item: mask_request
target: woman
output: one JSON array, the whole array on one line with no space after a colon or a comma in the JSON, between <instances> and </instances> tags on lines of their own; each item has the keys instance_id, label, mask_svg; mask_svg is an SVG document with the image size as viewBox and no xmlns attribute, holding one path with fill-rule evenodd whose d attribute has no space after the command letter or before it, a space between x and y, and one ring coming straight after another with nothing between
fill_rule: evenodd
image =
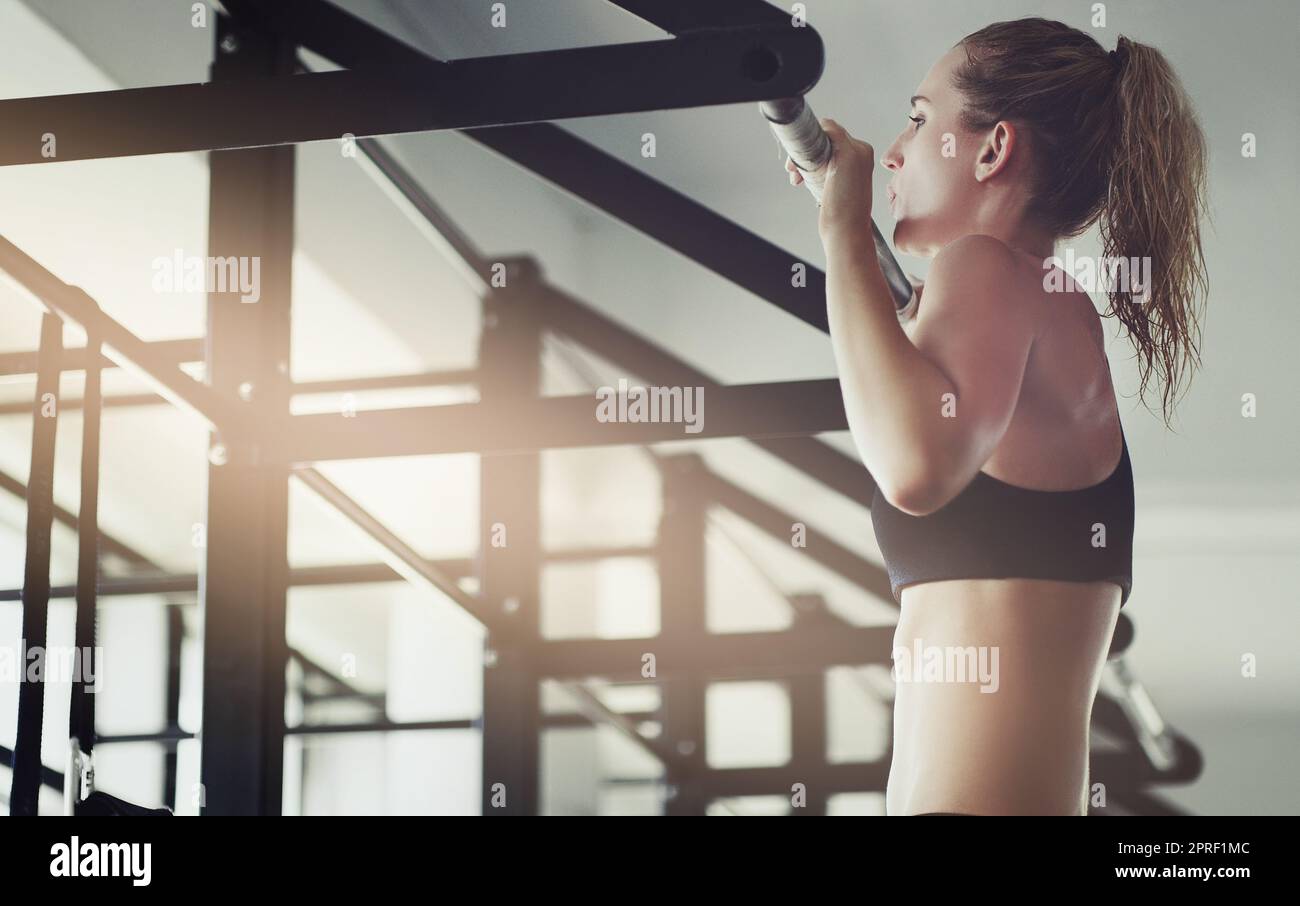
<instances>
[{"instance_id":1,"label":"woman","mask_svg":"<svg viewBox=\"0 0 1300 906\"><path fill-rule=\"evenodd\" d=\"M1197 302L1206 286L1198 223L1205 209L1205 141L1186 97L1160 52L1122 37L1109 54L1089 35L1060 23L1033 18L991 25L966 37L935 64L916 91L908 124L884 155L898 249L933 260L915 310L898 314L874 254L870 229L874 150L825 119L834 147L818 225L828 260L826 302L847 417L860 457L878 483L872 520L901 610L894 650L928 658L976 653L998 673L991 684L953 673L897 675L893 757L885 801L888 814L1085 814L1108 780L1088 774L1089 719L1113 629L1131 588L1132 474L1096 310L1089 296L1051 265L1057 242L1099 222L1105 258L1150 259L1146 285L1107 286L1108 312L1124 324L1140 358L1142 398L1154 374L1167 424L1182 376L1199 364ZM787 162L795 186L802 175Z\"/></svg>"}]
</instances>

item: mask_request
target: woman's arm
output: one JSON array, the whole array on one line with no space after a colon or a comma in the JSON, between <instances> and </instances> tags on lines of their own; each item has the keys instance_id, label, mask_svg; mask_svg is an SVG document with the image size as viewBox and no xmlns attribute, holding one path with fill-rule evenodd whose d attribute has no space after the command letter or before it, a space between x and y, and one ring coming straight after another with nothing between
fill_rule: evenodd
<instances>
[{"instance_id":1,"label":"woman's arm","mask_svg":"<svg viewBox=\"0 0 1300 906\"><path fill-rule=\"evenodd\" d=\"M912 515L923 515L942 507L966 486L992 454L1011 420L1040 314L1021 291L1014 291L1014 254L997 238L974 235L953 242L936 255L925 285L925 304L919 307L911 340L904 331L876 257L868 229L830 230L822 236L828 258L827 289L828 317L848 422L862 460L891 504Z\"/></svg>"},{"instance_id":2,"label":"woman's arm","mask_svg":"<svg viewBox=\"0 0 1300 906\"><path fill-rule=\"evenodd\" d=\"M848 423L860 457L891 504L913 516L936 511L960 492L988 460L1011 422L1028 358L1042 318L1041 294L1019 277L1014 253L998 238L971 234L946 245L935 258L924 286L925 304L918 306L910 340L905 332L876 256L871 231L873 148L853 138L831 119L821 120L834 148L822 196L818 227L826 251L828 319Z\"/></svg>"},{"instance_id":3,"label":"woman's arm","mask_svg":"<svg viewBox=\"0 0 1300 906\"><path fill-rule=\"evenodd\" d=\"M919 416L946 393L955 392L951 381L917 350L902 328L893 299L878 262L868 224L867 229L841 230L822 235L827 258L827 314L847 419L858 453L888 501L905 512L918 512L929 493L933 444L928 439L927 420Z\"/></svg>"}]
</instances>

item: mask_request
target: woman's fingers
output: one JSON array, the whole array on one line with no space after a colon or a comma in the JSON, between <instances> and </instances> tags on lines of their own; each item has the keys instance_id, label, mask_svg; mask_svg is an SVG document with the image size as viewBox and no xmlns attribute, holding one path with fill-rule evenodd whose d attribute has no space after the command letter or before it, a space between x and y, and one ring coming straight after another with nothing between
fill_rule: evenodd
<instances>
[{"instance_id":1,"label":"woman's fingers","mask_svg":"<svg viewBox=\"0 0 1300 906\"><path fill-rule=\"evenodd\" d=\"M792 159L787 156L786 165L786 169L790 174L789 179L792 186L799 186L803 181L803 177L802 173L794 163Z\"/></svg>"},{"instance_id":2,"label":"woman's fingers","mask_svg":"<svg viewBox=\"0 0 1300 906\"><path fill-rule=\"evenodd\" d=\"M819 119L823 129L831 139L833 144L839 142L847 141L851 138L843 127L831 118L827 117Z\"/></svg>"}]
</instances>

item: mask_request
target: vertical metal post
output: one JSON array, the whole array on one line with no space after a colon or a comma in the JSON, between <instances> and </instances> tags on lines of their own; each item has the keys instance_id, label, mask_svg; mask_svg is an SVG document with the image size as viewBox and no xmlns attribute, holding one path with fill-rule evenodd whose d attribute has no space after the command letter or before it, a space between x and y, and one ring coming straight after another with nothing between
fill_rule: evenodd
<instances>
[{"instance_id":1,"label":"vertical metal post","mask_svg":"<svg viewBox=\"0 0 1300 906\"><path fill-rule=\"evenodd\" d=\"M540 728L540 688L532 656L540 637L539 603L541 563L540 514L540 453L483 456L481 462L479 565L482 597L499 616L485 641L482 731L482 810L484 815L533 815L539 812ZM506 278L504 287L496 284L483 301L484 320L479 352L481 373L480 398L486 404L535 399L541 393L541 329L535 287L539 277L536 263L526 257L502 261L497 276Z\"/></svg>"},{"instance_id":2,"label":"vertical metal post","mask_svg":"<svg viewBox=\"0 0 1300 906\"><path fill-rule=\"evenodd\" d=\"M661 594L661 631L659 643L664 655L692 644L706 634L706 560L707 496L701 492L699 478L707 467L697 454L667 457L663 470L663 510L658 533L658 560ZM668 794L665 804L666 815L702 815L710 802L699 773L706 767L705 683L693 673L676 671L662 683L665 741L682 757L682 764L667 771Z\"/></svg>"},{"instance_id":3,"label":"vertical metal post","mask_svg":"<svg viewBox=\"0 0 1300 906\"><path fill-rule=\"evenodd\" d=\"M814 779L825 776L827 765L827 717L826 674L823 669L814 672L791 675L787 681L791 707L791 765L793 769L792 783L804 783L804 803L790 812L796 816L825 816L829 792ZM793 629L812 628L828 619L832 620L823 595L811 592L791 595L789 600L795 609L796 618Z\"/></svg>"},{"instance_id":4,"label":"vertical metal post","mask_svg":"<svg viewBox=\"0 0 1300 906\"><path fill-rule=\"evenodd\" d=\"M287 588L287 467L263 455L263 445L256 436L214 436L208 474L206 556L199 586L203 612L204 674L200 804L204 814L278 814L281 810L286 670L285 607ZM209 257L226 261L234 257L251 274L256 259L260 276L259 299L251 303L241 288L225 292L209 286L206 361L209 382L224 393L242 398L264 426L287 424L289 392L289 340L295 148L289 146L210 153ZM294 71L294 46L231 24L219 16L213 81L260 75L288 75Z\"/></svg>"},{"instance_id":5,"label":"vertical metal post","mask_svg":"<svg viewBox=\"0 0 1300 906\"><path fill-rule=\"evenodd\" d=\"M822 816L826 815L828 792L817 780L826 774L826 713L825 673L819 672L793 675L787 680L791 702L791 764L794 768L791 783L803 783L804 800L802 806L792 808L791 814L797 816Z\"/></svg>"},{"instance_id":6,"label":"vertical metal post","mask_svg":"<svg viewBox=\"0 0 1300 906\"><path fill-rule=\"evenodd\" d=\"M18 711L9 806L11 816L37 816L42 772L41 751L45 684L43 670L38 681L28 681L28 651L40 652L41 664L45 663L50 585L49 575L54 507L53 496L54 461L62 351L62 320L54 314L43 315L33 415L32 445L27 497L26 549L22 595L22 639L19 647L24 681L19 684Z\"/></svg>"},{"instance_id":7,"label":"vertical metal post","mask_svg":"<svg viewBox=\"0 0 1300 906\"><path fill-rule=\"evenodd\" d=\"M183 603L169 602L165 607L167 626L167 652L165 664L167 676L166 699L167 731L180 731L179 720L181 685L182 653L184 637L184 615L182 611ZM163 804L172 809L176 808L178 753L178 742L169 742L164 755Z\"/></svg>"}]
</instances>

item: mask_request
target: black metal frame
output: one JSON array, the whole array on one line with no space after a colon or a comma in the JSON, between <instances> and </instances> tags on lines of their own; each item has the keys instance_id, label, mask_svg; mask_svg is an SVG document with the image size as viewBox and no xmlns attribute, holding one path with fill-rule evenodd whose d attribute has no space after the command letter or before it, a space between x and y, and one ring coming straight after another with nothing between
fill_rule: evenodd
<instances>
[{"instance_id":1,"label":"black metal frame","mask_svg":"<svg viewBox=\"0 0 1300 906\"><path fill-rule=\"evenodd\" d=\"M672 40L438 62L428 61L297 75L288 71L230 83L164 86L0 101L0 120L7 124L0 142L0 165L258 147L332 139L501 125L760 100L806 93L821 76L820 40L813 29L793 29L780 25L757 25L689 33ZM43 135L57 135L57 158L44 155ZM235 32L235 42L250 40L251 28Z\"/></svg>"},{"instance_id":2,"label":"black metal frame","mask_svg":"<svg viewBox=\"0 0 1300 906\"><path fill-rule=\"evenodd\" d=\"M699 813L716 797L789 793L792 775L808 785L807 814L822 814L832 792L883 791L889 760L834 765L826 762L823 672L828 666L889 663L893 627L851 627L803 595L792 629L716 636L706 632L704 539L709 508L722 506L784 541L796 517L736 487L691 455L660 459L665 509L653 555L663 568L662 634L652 640L543 640L539 626L539 581L546 560L626 555L626 550L541 551L538 451L563 446L655 443L683 438L679 425L594 423L590 397L540 398L540 351L544 331L565 335L655 383L706 387L712 411L703 437L741 436L863 506L870 506L874 484L860 464L812 435L848 428L835 380L725 386L546 282L534 261L510 258L508 289L488 284L488 261L372 135L453 128L816 328L827 332L822 272L544 120L756 100L806 93L822 74L823 50L817 34L761 0L610 0L677 36L670 40L445 63L431 58L322 0L223 0L212 83L0 102L0 164L42 162L33 130L59 134L59 160L196 150L212 150L212 255L260 254L271 274L262 305L240 306L210 295L208 336L201 341L143 342L1 237L0 264L52 312L84 324L107 345L104 364L128 365L153 380L161 396L135 395L120 404L179 403L208 422L221 453L209 471L207 560L201 577L163 575L122 543L101 535L101 548L135 564L136 575L100 580L99 594L200 591L205 633L203 776L206 814L278 812L285 735L481 726L484 814L537 812L541 729L598 723L613 727L663 761L669 813ZM482 297L486 324L476 370L293 385L288 382L289 262L292 249L293 142L340 137L351 132L370 165L445 239L440 248ZM294 471L412 571L473 614L489 629L482 718L400 724L381 719L343 726L285 727L284 595L292 585L397 580L401 574L383 563L289 570L285 554L286 481ZM469 451L483 452L480 555L475 563L423 561L308 465L326 459ZM788 682L795 709L795 755L786 767L734 770L710 769L704 758L704 691L709 681L772 676ZM359 413L356 420L287 415L291 394L455 382L479 386L480 403ZM1192 779L1200 765L1194 746L1176 736L1183 757L1174 769L1158 773L1134 754L1094 754L1092 772L1119 799L1166 811L1143 787ZM664 704L647 715L613 713L583 681L642 682L646 647L652 647ZM891 604L888 579L877 565L810 529L806 555ZM538 684L559 680L573 695L579 715L542 715ZM1123 739L1133 736L1120 708L1102 696L1095 722ZM299 46L347 68L342 72L302 73ZM150 738L170 747L189 735L172 724L160 733L101 739L101 744ZM36 370L34 356L0 355L0 374ZM204 352L208 383L192 380L177 367ZM482 587L474 597L460 591L455 580L476 571ZM57 367L86 368L86 352L72 349ZM660 722L660 741L641 735L637 720ZM508 525L510 545L493 547L493 525ZM806 287L791 286L791 267L806 267ZM2 475L4 489L27 495L22 485ZM251 403L235 392L246 381L254 387ZM291 424L282 443L269 428Z\"/></svg>"},{"instance_id":3,"label":"black metal frame","mask_svg":"<svg viewBox=\"0 0 1300 906\"><path fill-rule=\"evenodd\" d=\"M281 809L286 678L289 657L285 631L288 566L288 470L284 463L266 455L260 434L230 431L220 424L208 473L204 567L200 575L204 647L203 719L214 726L237 728L237 733L202 733L200 801L204 814L276 813ZM241 385L263 424L287 417L289 410L290 303L296 148L289 146L213 151L210 156L209 255L216 258L260 257L262 284L259 304L242 304L231 294L209 293L206 378L214 393L237 400ZM234 94L248 89L250 80L293 78L295 48L278 37L249 33L220 16L216 36L219 48L237 37L238 53L218 53L212 68L213 86L227 86Z\"/></svg>"}]
</instances>

